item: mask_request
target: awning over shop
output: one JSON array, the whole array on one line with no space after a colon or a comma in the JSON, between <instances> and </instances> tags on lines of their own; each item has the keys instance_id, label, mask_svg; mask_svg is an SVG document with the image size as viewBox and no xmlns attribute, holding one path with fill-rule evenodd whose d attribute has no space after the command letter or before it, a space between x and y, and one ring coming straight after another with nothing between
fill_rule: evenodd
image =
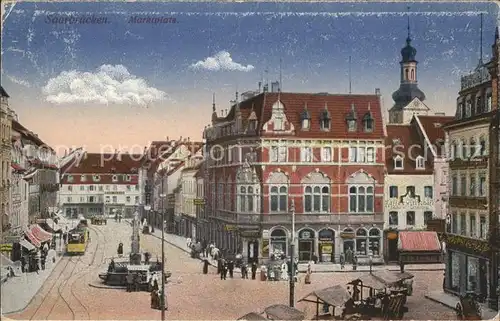
<instances>
[{"instance_id":1,"label":"awning over shop","mask_svg":"<svg viewBox=\"0 0 500 321\"><path fill-rule=\"evenodd\" d=\"M34 224L30 226L30 229L32 233L40 242L44 242L48 241L52 239L52 234L46 231L41 227L37 224Z\"/></svg>"},{"instance_id":2,"label":"awning over shop","mask_svg":"<svg viewBox=\"0 0 500 321\"><path fill-rule=\"evenodd\" d=\"M437 233L433 231L399 231L398 248L399 251L408 252L441 252L441 245Z\"/></svg>"},{"instance_id":3,"label":"awning over shop","mask_svg":"<svg viewBox=\"0 0 500 321\"><path fill-rule=\"evenodd\" d=\"M31 251L37 248L32 244L26 240L24 239L23 239L19 241L19 244L26 249L26 250Z\"/></svg>"},{"instance_id":4,"label":"awning over shop","mask_svg":"<svg viewBox=\"0 0 500 321\"><path fill-rule=\"evenodd\" d=\"M34 236L31 230L32 229L28 229L24 231L25 235L31 243L33 245L37 248L39 248L41 245L41 241Z\"/></svg>"},{"instance_id":5,"label":"awning over shop","mask_svg":"<svg viewBox=\"0 0 500 321\"><path fill-rule=\"evenodd\" d=\"M37 223L42 223L47 225L53 232L57 232L63 229L57 224L51 219L47 218L48 219L41 219L37 220Z\"/></svg>"}]
</instances>

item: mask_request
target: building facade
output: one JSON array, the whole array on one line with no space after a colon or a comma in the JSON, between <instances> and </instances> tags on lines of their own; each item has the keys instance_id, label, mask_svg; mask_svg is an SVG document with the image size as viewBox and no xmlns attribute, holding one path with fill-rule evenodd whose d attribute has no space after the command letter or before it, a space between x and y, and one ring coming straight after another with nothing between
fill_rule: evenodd
<instances>
[{"instance_id":1,"label":"building facade","mask_svg":"<svg viewBox=\"0 0 500 321\"><path fill-rule=\"evenodd\" d=\"M125 154L104 154L84 152L62 168L60 200L63 211L70 217L101 215L114 216L119 213L125 217L131 217L140 205L142 193L139 181L139 169L141 165L143 155Z\"/></svg>"},{"instance_id":2,"label":"building facade","mask_svg":"<svg viewBox=\"0 0 500 321\"><path fill-rule=\"evenodd\" d=\"M13 113L9 106L9 96L2 86L0 86L0 105L1 109L0 113L1 129L1 155L0 159L1 165L0 191L1 209L0 216L1 230L2 234L8 232L11 227L10 216L10 195L11 173L10 165L11 159L11 133Z\"/></svg>"},{"instance_id":3,"label":"building facade","mask_svg":"<svg viewBox=\"0 0 500 321\"><path fill-rule=\"evenodd\" d=\"M491 238L498 222L497 205L492 208L490 202L496 202L497 195L491 195L494 184L490 184L491 165L491 123L498 110L498 52L500 44L497 30L493 47L493 57L489 63L483 64L481 60L474 72L461 78L461 88L457 102L455 120L449 123L445 127L449 144L450 192L450 207L447 231L445 238L447 254L445 281L445 291L459 295L471 291L496 301L498 280L498 269L491 246Z\"/></svg>"},{"instance_id":4,"label":"building facade","mask_svg":"<svg viewBox=\"0 0 500 321\"><path fill-rule=\"evenodd\" d=\"M295 218L296 254L301 262L313 259L324 262L338 261L340 253L350 249L358 254L360 262L366 260L371 251L374 255L374 261L382 260L382 248L384 169L384 132L379 95L349 95L281 93L278 86L277 92L262 92L241 102L235 102L226 116L218 118L214 101L212 125L205 130L206 147L205 151L208 174L205 183L206 206L210 220L211 235L218 246L232 252L239 252L250 260L267 260L273 253L282 252L289 255L289 247L292 230L292 214Z\"/></svg>"},{"instance_id":5,"label":"building facade","mask_svg":"<svg viewBox=\"0 0 500 321\"><path fill-rule=\"evenodd\" d=\"M194 239L198 239L196 225L197 224L196 217L196 212L197 204L196 206L197 192L197 182L196 175L200 167L203 158L196 158L190 157L181 171L180 182L180 189L179 193L180 203L179 213L175 214L181 216L180 236L181 235Z\"/></svg>"}]
</instances>

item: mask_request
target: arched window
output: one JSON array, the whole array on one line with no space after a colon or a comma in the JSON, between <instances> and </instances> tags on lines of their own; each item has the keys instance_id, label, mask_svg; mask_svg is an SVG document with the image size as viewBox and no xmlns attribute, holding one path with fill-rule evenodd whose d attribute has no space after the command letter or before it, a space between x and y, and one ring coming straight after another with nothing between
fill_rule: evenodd
<instances>
[{"instance_id":1,"label":"arched window","mask_svg":"<svg viewBox=\"0 0 500 321\"><path fill-rule=\"evenodd\" d=\"M374 206L374 190L372 186L349 186L349 206L350 212L358 213L362 213L373 212Z\"/></svg>"},{"instance_id":2,"label":"arched window","mask_svg":"<svg viewBox=\"0 0 500 321\"><path fill-rule=\"evenodd\" d=\"M330 212L330 190L328 186L306 186L304 194L304 212Z\"/></svg>"},{"instance_id":3,"label":"arched window","mask_svg":"<svg viewBox=\"0 0 500 321\"><path fill-rule=\"evenodd\" d=\"M466 102L465 113L465 117L470 117L472 112L472 102L470 98L468 98Z\"/></svg>"},{"instance_id":4,"label":"arched window","mask_svg":"<svg viewBox=\"0 0 500 321\"><path fill-rule=\"evenodd\" d=\"M356 232L356 252L361 255L367 255L368 253L368 234L365 228L359 228Z\"/></svg>"},{"instance_id":5,"label":"arched window","mask_svg":"<svg viewBox=\"0 0 500 321\"><path fill-rule=\"evenodd\" d=\"M455 141L453 141L451 145L450 155L450 159L453 160L458 156L457 153L458 152L457 149L457 142Z\"/></svg>"},{"instance_id":6,"label":"arched window","mask_svg":"<svg viewBox=\"0 0 500 321\"><path fill-rule=\"evenodd\" d=\"M369 232L369 248L373 255L376 256L380 255L380 246L381 234L380 230L376 228L372 228Z\"/></svg>"},{"instance_id":7,"label":"arched window","mask_svg":"<svg viewBox=\"0 0 500 321\"><path fill-rule=\"evenodd\" d=\"M405 80L408 80L409 78L409 71L406 67L405 72Z\"/></svg>"},{"instance_id":8,"label":"arched window","mask_svg":"<svg viewBox=\"0 0 500 321\"><path fill-rule=\"evenodd\" d=\"M275 228L271 233L270 237L271 245L270 254L281 254L279 253L286 254L287 252L287 247L288 239L287 234L284 230L280 228Z\"/></svg>"},{"instance_id":9,"label":"arched window","mask_svg":"<svg viewBox=\"0 0 500 321\"><path fill-rule=\"evenodd\" d=\"M468 158L469 156L469 149L466 141L464 140L462 140L461 143L461 147L462 149L461 154L461 158L464 159Z\"/></svg>"},{"instance_id":10,"label":"arched window","mask_svg":"<svg viewBox=\"0 0 500 321\"><path fill-rule=\"evenodd\" d=\"M287 187L285 186L272 186L270 190L270 211L275 212L286 212L288 209L288 194Z\"/></svg>"},{"instance_id":11,"label":"arched window","mask_svg":"<svg viewBox=\"0 0 500 321\"><path fill-rule=\"evenodd\" d=\"M472 137L470 140L470 144L469 147L470 151L469 151L471 159L479 155L479 151L480 151L479 147L476 142L475 138Z\"/></svg>"},{"instance_id":12,"label":"arched window","mask_svg":"<svg viewBox=\"0 0 500 321\"><path fill-rule=\"evenodd\" d=\"M396 155L398 156L394 157L394 169L402 169L404 168L403 163L403 159L400 155Z\"/></svg>"},{"instance_id":13,"label":"arched window","mask_svg":"<svg viewBox=\"0 0 500 321\"><path fill-rule=\"evenodd\" d=\"M415 80L415 70L413 69L411 69L411 78L410 76L411 80Z\"/></svg>"}]
</instances>

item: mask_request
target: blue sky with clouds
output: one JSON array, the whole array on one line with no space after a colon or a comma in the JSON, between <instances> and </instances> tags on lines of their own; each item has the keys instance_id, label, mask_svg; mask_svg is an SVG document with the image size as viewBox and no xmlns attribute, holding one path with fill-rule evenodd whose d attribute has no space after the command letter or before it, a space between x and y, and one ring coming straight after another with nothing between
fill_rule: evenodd
<instances>
[{"instance_id":1,"label":"blue sky with clouds","mask_svg":"<svg viewBox=\"0 0 500 321\"><path fill-rule=\"evenodd\" d=\"M348 89L348 59L352 55L352 80L354 93L372 93L377 86L381 88L386 109L391 107L391 93L398 88L400 51L406 38L407 3L107 3L23 3L16 4L5 21L2 42L2 84L11 95L16 111L53 143L57 135L34 123L32 108L46 115L70 117L77 112L78 120L71 120L72 127L81 125L82 118L88 123L92 117L111 117L120 112L120 124L127 124L128 132L124 139L141 141L179 135L199 137L203 126L209 122L211 96L214 91L222 108L227 108L235 90L243 91L253 89L262 78L279 79L279 60L282 59L283 91L347 93ZM499 7L493 3L409 3L411 32L419 63L419 85L428 97L427 102L432 109L452 114L461 75L474 69L479 57L480 12L484 12L484 59L490 55ZM107 24L56 24L47 22L53 17L86 16L107 17ZM177 23L159 24L129 24L130 16L151 17L175 17ZM143 123L152 118L163 131L143 133ZM190 126L176 127L172 120L190 121ZM119 127L108 135L119 137ZM222 51L227 52L207 60ZM186 112L196 116L187 117Z\"/></svg>"}]
</instances>

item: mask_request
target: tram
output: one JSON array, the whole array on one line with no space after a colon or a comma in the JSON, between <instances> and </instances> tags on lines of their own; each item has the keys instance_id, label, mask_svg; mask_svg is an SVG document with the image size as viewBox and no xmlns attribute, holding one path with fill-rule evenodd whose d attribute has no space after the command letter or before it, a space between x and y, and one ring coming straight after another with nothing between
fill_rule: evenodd
<instances>
[{"instance_id":1,"label":"tram","mask_svg":"<svg viewBox=\"0 0 500 321\"><path fill-rule=\"evenodd\" d=\"M85 254L89 239L89 232L87 226L83 226L83 224L79 224L76 228L68 232L68 243L66 249L66 253L71 255L76 254L80 255Z\"/></svg>"}]
</instances>

